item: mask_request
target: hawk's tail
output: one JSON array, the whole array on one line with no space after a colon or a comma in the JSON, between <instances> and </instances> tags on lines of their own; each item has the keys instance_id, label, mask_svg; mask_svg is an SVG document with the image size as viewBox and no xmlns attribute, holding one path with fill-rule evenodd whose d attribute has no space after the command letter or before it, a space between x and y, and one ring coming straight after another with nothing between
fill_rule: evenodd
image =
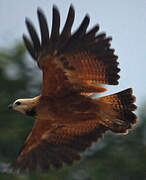
<instances>
[{"instance_id":1,"label":"hawk's tail","mask_svg":"<svg viewBox=\"0 0 146 180\"><path fill-rule=\"evenodd\" d=\"M130 88L115 94L99 98L100 103L99 104L101 111L100 109L99 114L101 121L100 123L106 127L107 127L112 131L116 133L123 134L127 134L129 129L130 129L136 124L137 118L133 111L135 111L137 107L136 106L134 103L136 99L135 96L132 95L132 89Z\"/></svg>"}]
</instances>

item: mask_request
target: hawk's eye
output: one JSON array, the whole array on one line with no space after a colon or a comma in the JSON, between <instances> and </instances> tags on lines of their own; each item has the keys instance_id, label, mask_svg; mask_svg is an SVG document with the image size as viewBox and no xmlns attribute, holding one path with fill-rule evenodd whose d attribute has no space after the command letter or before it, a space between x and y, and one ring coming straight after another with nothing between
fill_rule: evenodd
<instances>
[{"instance_id":1,"label":"hawk's eye","mask_svg":"<svg viewBox=\"0 0 146 180\"><path fill-rule=\"evenodd\" d=\"M18 101L14 104L19 105L22 103Z\"/></svg>"}]
</instances>

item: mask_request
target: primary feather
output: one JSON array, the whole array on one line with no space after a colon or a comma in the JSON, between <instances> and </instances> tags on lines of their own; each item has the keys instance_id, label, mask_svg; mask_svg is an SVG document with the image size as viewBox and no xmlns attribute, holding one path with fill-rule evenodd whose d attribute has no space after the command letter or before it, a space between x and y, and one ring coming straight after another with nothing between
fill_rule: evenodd
<instances>
[{"instance_id":1,"label":"primary feather","mask_svg":"<svg viewBox=\"0 0 146 180\"><path fill-rule=\"evenodd\" d=\"M118 73L120 70L118 67L117 57L114 53L114 50L110 48L110 44L111 38L106 36L106 34L104 33L97 34L100 26L97 25L87 32L87 27L88 27L90 18L86 15L78 29L71 36L71 29L74 19L74 14L75 14L73 6L70 7L67 19L64 27L61 34L59 31L60 21L60 17L58 9L54 5L53 10L53 17L52 30L49 38L49 32L46 20L42 10L38 9L38 17L40 26L41 34L41 43L35 29L30 21L27 18L26 23L32 42L32 44L25 34L24 37L24 41L28 50L32 56L38 63L43 72L43 91L44 95L49 96L61 96L70 93L70 91L77 92L90 93L101 92L105 90L100 90L96 87L89 88L92 83L98 83L115 85L119 83L118 82L119 77Z\"/></svg>"},{"instance_id":2,"label":"primary feather","mask_svg":"<svg viewBox=\"0 0 146 180\"><path fill-rule=\"evenodd\" d=\"M95 84L96 83L115 85L118 84L119 77L118 73L120 70L118 67L117 57L114 53L114 49L110 48L111 37L106 37L106 33L98 33L99 29L99 25L94 26L91 30L87 31L90 19L88 15L86 15L78 29L71 35L71 29L73 24L75 13L73 6L71 4L65 24L61 33L60 32L60 15L56 6L53 7L53 18L51 34L50 36L46 18L41 8L37 11L41 35L41 41L35 29L30 20L26 19L26 24L31 40L24 34L23 38L26 46L30 54L37 62L43 73L43 83L42 94L36 98L25 100L21 100L22 103L17 103L17 109L15 105L15 109L25 114L33 116L37 119L32 130L20 152L18 157L12 165L14 169L26 170L24 169L35 170L38 166L44 170L48 170L52 165L57 168L62 166L64 163L71 164L75 161L80 159L80 153L86 150L92 143L96 141L108 130L110 130L118 134L126 134L136 123L136 116L133 112L137 108L134 104L135 98L132 94L132 89L127 89L121 92L111 95L99 98L92 98L87 95L102 92L107 89ZM25 111L22 111L23 105L26 104Z\"/></svg>"}]
</instances>

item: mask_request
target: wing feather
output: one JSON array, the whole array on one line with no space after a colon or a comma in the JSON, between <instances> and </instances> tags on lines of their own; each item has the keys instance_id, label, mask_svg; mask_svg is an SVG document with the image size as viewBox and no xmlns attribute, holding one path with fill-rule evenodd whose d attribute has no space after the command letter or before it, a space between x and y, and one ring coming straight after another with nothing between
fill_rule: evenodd
<instances>
[{"instance_id":1,"label":"wing feather","mask_svg":"<svg viewBox=\"0 0 146 180\"><path fill-rule=\"evenodd\" d=\"M71 5L69 9L69 10L68 14L67 19L64 26L61 34L60 35L59 40L57 44L57 50L58 48L61 52L61 50L65 45L66 43L69 39L71 35L71 29L74 21L75 13L73 6Z\"/></svg>"},{"instance_id":2,"label":"wing feather","mask_svg":"<svg viewBox=\"0 0 146 180\"><path fill-rule=\"evenodd\" d=\"M32 43L31 42L26 35L23 35L23 39L26 47L29 52L33 58L35 61L37 57L35 53L36 53Z\"/></svg>"},{"instance_id":3,"label":"wing feather","mask_svg":"<svg viewBox=\"0 0 146 180\"><path fill-rule=\"evenodd\" d=\"M98 31L99 29L99 25L96 25L96 26L92 28L89 32L86 33L83 39L86 41L88 41L86 40L90 41L95 39L95 35Z\"/></svg>"},{"instance_id":4,"label":"wing feather","mask_svg":"<svg viewBox=\"0 0 146 180\"><path fill-rule=\"evenodd\" d=\"M60 126L57 127L52 124L50 124L50 120L47 120L43 121L39 119L38 119L35 124L31 134L27 139L21 151L19 156L16 161L12 164L13 169L18 169L22 171L26 169L29 169L30 171L35 170L39 165L42 170L48 170L52 165L56 168L62 167L63 163L70 164L71 164L75 161L80 160L80 153L84 151L89 147L91 146L92 142L94 142L98 140L107 129L96 122L96 124L94 121L90 122L85 122L83 121L79 123L64 124L63 126L58 125Z\"/></svg>"},{"instance_id":5,"label":"wing feather","mask_svg":"<svg viewBox=\"0 0 146 180\"><path fill-rule=\"evenodd\" d=\"M90 20L89 16L86 15L83 20L77 31L72 35L72 39L80 38L81 37L85 34L90 21Z\"/></svg>"},{"instance_id":6,"label":"wing feather","mask_svg":"<svg viewBox=\"0 0 146 180\"><path fill-rule=\"evenodd\" d=\"M26 18L26 22L25 20L27 28L29 32L30 36L34 46L35 51L36 49L37 55L39 53L40 47L40 41L36 31L33 25L30 21L30 20Z\"/></svg>"},{"instance_id":7,"label":"wing feather","mask_svg":"<svg viewBox=\"0 0 146 180\"><path fill-rule=\"evenodd\" d=\"M49 31L47 23L47 21L43 12L40 8L39 8L37 12L38 16L39 23L40 27L41 34L42 46L49 46Z\"/></svg>"},{"instance_id":8,"label":"wing feather","mask_svg":"<svg viewBox=\"0 0 146 180\"><path fill-rule=\"evenodd\" d=\"M39 65L43 72L43 96L62 96L72 92L89 93L102 92L100 88L93 88L93 83L109 84L114 85L118 84L119 75L117 74L120 70L118 67L117 57L114 53L114 49L111 49L110 46L111 37L106 37L105 33L97 33L99 29L99 25L94 26L93 28L87 31L90 19L88 15L86 15L78 29L71 36L71 29L73 24L75 13L73 6L71 4L69 11L66 22L63 29L61 34L59 33L60 25L60 15L58 10L56 6L53 6L53 16L52 29L50 39L49 36L49 32L46 19L44 14L43 14L42 10L38 9L38 17L40 26L41 36L42 41L41 44L35 29L32 24L27 18L26 22L27 26L32 42L24 35L24 41L28 50L32 56L32 57L36 59Z\"/></svg>"},{"instance_id":9,"label":"wing feather","mask_svg":"<svg viewBox=\"0 0 146 180\"><path fill-rule=\"evenodd\" d=\"M54 53L53 52L56 47L57 41L58 43L59 35L60 21L60 15L58 10L56 6L53 6L53 17L52 26L52 30L50 39L51 43L51 47L52 51L50 52Z\"/></svg>"},{"instance_id":10,"label":"wing feather","mask_svg":"<svg viewBox=\"0 0 146 180\"><path fill-rule=\"evenodd\" d=\"M61 34L60 37L62 41L68 39L71 35L71 29L74 21L75 13L73 6L71 5L69 9L69 10L66 22L63 29Z\"/></svg>"}]
</instances>

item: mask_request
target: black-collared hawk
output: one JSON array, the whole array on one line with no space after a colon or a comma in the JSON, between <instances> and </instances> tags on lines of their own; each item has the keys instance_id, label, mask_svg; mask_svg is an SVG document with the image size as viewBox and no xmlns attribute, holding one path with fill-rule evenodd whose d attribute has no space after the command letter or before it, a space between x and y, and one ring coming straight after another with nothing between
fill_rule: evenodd
<instances>
[{"instance_id":1,"label":"black-collared hawk","mask_svg":"<svg viewBox=\"0 0 146 180\"><path fill-rule=\"evenodd\" d=\"M107 37L105 33L98 33L99 29L99 25L95 25L94 27L87 31L90 19L88 15L86 15L79 27L74 33L71 32L75 14L73 6L71 4L65 24L60 33L60 15L56 6L53 6L53 12L52 29L50 33L46 18L42 10L38 9L37 13L40 29L41 38L40 39L33 25L29 19L26 19L26 24L30 37L23 36L24 42L28 51L32 57L37 63L43 74L42 93L36 97L28 99L17 99L14 103L8 107L35 118L35 122L31 132L24 144L17 159L12 163L12 167L17 170L28 170L32 171L39 167L43 170L47 170L52 166L58 168L63 166L63 164L70 164L80 159L80 154L90 147L92 143L97 141L108 130L118 134L127 134L129 130L136 124L136 115L132 112L136 110L136 105L134 104L135 98L132 94L132 89L130 88L112 95L96 98L91 97L92 94L104 92L106 89L99 84L118 85L119 74L120 69L118 67L117 57L114 53L114 49L110 48L111 37Z\"/></svg>"}]
</instances>

